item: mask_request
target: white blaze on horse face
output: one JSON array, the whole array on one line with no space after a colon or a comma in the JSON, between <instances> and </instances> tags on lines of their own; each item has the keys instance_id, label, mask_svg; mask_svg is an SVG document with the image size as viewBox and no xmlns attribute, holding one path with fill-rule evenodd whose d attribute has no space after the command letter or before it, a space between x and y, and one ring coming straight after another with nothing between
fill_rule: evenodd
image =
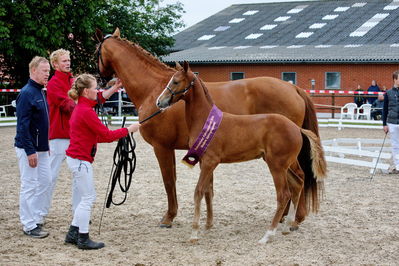
<instances>
[{"instance_id":1,"label":"white blaze on horse face","mask_svg":"<svg viewBox=\"0 0 399 266\"><path fill-rule=\"evenodd\" d=\"M171 106L169 104L170 100L170 96L167 100L163 99L163 100L161 99L166 97L164 96L168 91L168 89L167 89L170 85L173 79L173 75L165 88L162 92L158 97L156 101L156 106L161 109L166 109Z\"/></svg>"}]
</instances>

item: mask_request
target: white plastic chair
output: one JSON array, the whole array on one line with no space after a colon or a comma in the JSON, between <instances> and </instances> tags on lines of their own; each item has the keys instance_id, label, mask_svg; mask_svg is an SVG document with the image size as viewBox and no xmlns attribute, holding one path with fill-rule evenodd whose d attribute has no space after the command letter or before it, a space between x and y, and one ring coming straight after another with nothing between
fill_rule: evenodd
<instances>
[{"instance_id":1,"label":"white plastic chair","mask_svg":"<svg viewBox=\"0 0 399 266\"><path fill-rule=\"evenodd\" d=\"M11 102L11 106L15 108L16 110L16 100L14 100ZM16 116L16 111L14 111L14 116Z\"/></svg>"},{"instance_id":2,"label":"white plastic chair","mask_svg":"<svg viewBox=\"0 0 399 266\"><path fill-rule=\"evenodd\" d=\"M347 116L349 116L353 121L355 118L355 110L357 109L357 105L354 103L348 103L341 107L341 119L342 119Z\"/></svg>"},{"instance_id":3,"label":"white plastic chair","mask_svg":"<svg viewBox=\"0 0 399 266\"><path fill-rule=\"evenodd\" d=\"M0 106L0 118L4 113L4 117L6 117L6 113L5 106Z\"/></svg>"},{"instance_id":4,"label":"white plastic chair","mask_svg":"<svg viewBox=\"0 0 399 266\"><path fill-rule=\"evenodd\" d=\"M357 119L359 119L362 115L362 117L366 117L367 120L371 120L371 111L372 105L370 104L363 104L358 108L357 109Z\"/></svg>"}]
</instances>

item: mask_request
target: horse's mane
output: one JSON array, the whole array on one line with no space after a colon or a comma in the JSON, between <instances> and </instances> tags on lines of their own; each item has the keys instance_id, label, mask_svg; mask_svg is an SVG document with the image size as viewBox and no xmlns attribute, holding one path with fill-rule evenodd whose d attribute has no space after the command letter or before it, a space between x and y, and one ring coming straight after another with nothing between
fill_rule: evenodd
<instances>
[{"instance_id":1,"label":"horse's mane","mask_svg":"<svg viewBox=\"0 0 399 266\"><path fill-rule=\"evenodd\" d=\"M212 104L214 104L213 99L212 99L206 86L202 80L202 78L201 80L198 76L198 80L200 81L201 86L202 86L205 93L205 95L208 101Z\"/></svg>"},{"instance_id":2,"label":"horse's mane","mask_svg":"<svg viewBox=\"0 0 399 266\"><path fill-rule=\"evenodd\" d=\"M115 38L118 40L122 41L123 44L133 48L137 50L138 51L138 55L147 60L145 61L149 63L152 65L157 67L161 67L163 70L168 71L173 70L174 72L174 69L168 66L162 62L157 58L149 52L143 48L138 44L131 41L125 38Z\"/></svg>"}]
</instances>

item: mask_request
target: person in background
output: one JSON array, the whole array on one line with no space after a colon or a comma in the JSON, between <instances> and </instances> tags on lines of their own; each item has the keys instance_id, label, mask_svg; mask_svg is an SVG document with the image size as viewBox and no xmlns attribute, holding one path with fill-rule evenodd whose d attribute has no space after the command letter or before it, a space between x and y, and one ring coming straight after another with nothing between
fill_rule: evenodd
<instances>
[{"instance_id":1,"label":"person in background","mask_svg":"<svg viewBox=\"0 0 399 266\"><path fill-rule=\"evenodd\" d=\"M117 114L118 109L118 105L119 97L117 93L111 95L108 101L104 103L104 106L106 114ZM113 86L114 85L115 85L117 78L112 78L107 84L105 88L105 90L107 90Z\"/></svg>"},{"instance_id":2,"label":"person in background","mask_svg":"<svg viewBox=\"0 0 399 266\"><path fill-rule=\"evenodd\" d=\"M369 87L367 91L370 92L380 92L380 89L375 80L372 80L371 86ZM373 95L371 93L368 98L368 102L369 104L373 104L376 100L378 98Z\"/></svg>"},{"instance_id":3,"label":"person in background","mask_svg":"<svg viewBox=\"0 0 399 266\"><path fill-rule=\"evenodd\" d=\"M394 84L392 88L386 92L384 99L383 110L383 129L386 134L389 133L391 141L394 166L392 170L388 173L395 174L399 174L399 70L394 72L393 73L393 80Z\"/></svg>"},{"instance_id":4,"label":"person in background","mask_svg":"<svg viewBox=\"0 0 399 266\"><path fill-rule=\"evenodd\" d=\"M384 94L379 94L377 100L372 104L371 117L372 119L377 120L381 120L382 116L382 111L384 100Z\"/></svg>"},{"instance_id":5,"label":"person in background","mask_svg":"<svg viewBox=\"0 0 399 266\"><path fill-rule=\"evenodd\" d=\"M49 211L59 173L62 163L66 157L65 152L70 143L69 128L69 120L72 112L75 106L75 102L68 97L68 92L71 88L73 81L73 77L71 71L71 65L70 52L64 49L59 49L51 53L50 58L50 62L52 67L55 71L47 85L47 98L49 106L50 122L50 130L49 137L51 174L52 180L51 187L49 190L48 200L46 203L47 212ZM77 203L78 199L73 199L72 207L73 211ZM77 192L72 194L77 196Z\"/></svg>"},{"instance_id":6,"label":"person in background","mask_svg":"<svg viewBox=\"0 0 399 266\"><path fill-rule=\"evenodd\" d=\"M68 94L77 104L72 114L70 121L70 144L66 152L68 166L72 173L73 177L73 185L81 196L80 200L75 210L71 224L65 238L65 243L75 244L80 249L99 249L105 246L103 242L96 242L90 239L89 234L89 224L92 206L96 198L93 176L93 170L92 165L97 149L97 143L106 142L112 142L128 135L129 132L136 132L139 128L139 124L135 123L126 128L114 130L110 130L104 125L103 125L93 109L99 100L102 104L111 94L123 86L119 79L117 80L113 87L103 92L96 93L97 84L96 80L92 75L86 74L78 76Z\"/></svg>"},{"instance_id":7,"label":"person in background","mask_svg":"<svg viewBox=\"0 0 399 266\"><path fill-rule=\"evenodd\" d=\"M30 78L27 83L21 90L16 100L17 125L16 129L15 148L19 165L21 183L20 187L19 206L20 220L23 226L23 230L24 234L34 238L44 238L50 234L43 230L44 219L47 214L46 203L48 200L48 193L51 183L51 179L48 138L49 123L48 108L47 102L42 90L48 81L50 70L50 65L47 59L43 57L36 56L31 61L29 65L29 72Z\"/></svg>"},{"instance_id":8,"label":"person in background","mask_svg":"<svg viewBox=\"0 0 399 266\"><path fill-rule=\"evenodd\" d=\"M357 107L359 107L363 104L366 103L366 100L364 96L360 94L356 94L354 97L354 103L358 104L357 105ZM354 91L363 91L360 85L358 85L356 90Z\"/></svg>"}]
</instances>

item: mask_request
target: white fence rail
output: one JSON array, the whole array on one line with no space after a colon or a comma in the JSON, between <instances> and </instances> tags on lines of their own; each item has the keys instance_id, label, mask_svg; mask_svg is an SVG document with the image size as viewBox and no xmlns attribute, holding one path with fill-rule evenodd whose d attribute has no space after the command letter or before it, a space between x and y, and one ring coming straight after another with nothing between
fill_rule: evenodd
<instances>
[{"instance_id":1,"label":"white fence rail","mask_svg":"<svg viewBox=\"0 0 399 266\"><path fill-rule=\"evenodd\" d=\"M17 118L15 117L8 117L4 118L0 118L0 127L5 126L16 126L17 120ZM121 125L123 120L123 116L113 116L108 119L107 117L109 123L112 125ZM128 125L134 122L138 121L138 117L136 116L126 116L126 125ZM102 117L98 117L101 119L102 119Z\"/></svg>"},{"instance_id":2,"label":"white fence rail","mask_svg":"<svg viewBox=\"0 0 399 266\"><path fill-rule=\"evenodd\" d=\"M371 174L375 168L380 170L385 173L388 172L390 165L390 161L392 156L389 150L390 146L390 141L387 137L382 151L381 149L383 141L382 139L371 139L349 138L343 138L339 139L327 140L322 141L327 161L336 163L360 166L369 168Z\"/></svg>"}]
</instances>

